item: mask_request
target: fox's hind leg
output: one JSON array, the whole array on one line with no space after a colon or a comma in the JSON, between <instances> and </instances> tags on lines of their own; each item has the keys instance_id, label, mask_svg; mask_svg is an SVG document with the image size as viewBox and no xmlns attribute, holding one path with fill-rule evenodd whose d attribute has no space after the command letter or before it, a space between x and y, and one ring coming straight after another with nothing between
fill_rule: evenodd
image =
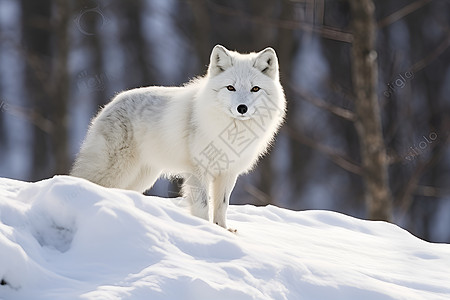
<instances>
[{"instance_id":1,"label":"fox's hind leg","mask_svg":"<svg viewBox=\"0 0 450 300\"><path fill-rule=\"evenodd\" d=\"M107 187L127 189L132 184L140 171L141 163L140 154L138 150L137 144L133 137L132 126L127 118L121 118L117 117L117 120L108 120L113 117L106 116L94 122L88 133L74 164L70 175L83 178L95 183ZM110 115L118 114L114 112Z\"/></svg>"},{"instance_id":2,"label":"fox's hind leg","mask_svg":"<svg viewBox=\"0 0 450 300\"><path fill-rule=\"evenodd\" d=\"M109 151L108 143L103 136L94 137L89 134L79 153L72 169L70 175L86 179L97 184L107 187L121 188L125 188L131 175L134 173L135 163L134 164L135 159L131 156L129 159L127 155L115 155L115 151ZM112 155L115 157L110 157ZM128 159L123 159L125 157Z\"/></svg>"},{"instance_id":3,"label":"fox's hind leg","mask_svg":"<svg viewBox=\"0 0 450 300\"><path fill-rule=\"evenodd\" d=\"M191 174L185 176L181 191L184 198L190 203L192 215L202 218L209 221L209 213L208 184L200 179L195 175Z\"/></svg>"},{"instance_id":4,"label":"fox's hind leg","mask_svg":"<svg viewBox=\"0 0 450 300\"><path fill-rule=\"evenodd\" d=\"M140 192L144 192L152 187L157 179L160 177L161 171L158 169L153 168L148 166L142 166L136 174L135 177L126 188L127 189L134 190Z\"/></svg>"}]
</instances>

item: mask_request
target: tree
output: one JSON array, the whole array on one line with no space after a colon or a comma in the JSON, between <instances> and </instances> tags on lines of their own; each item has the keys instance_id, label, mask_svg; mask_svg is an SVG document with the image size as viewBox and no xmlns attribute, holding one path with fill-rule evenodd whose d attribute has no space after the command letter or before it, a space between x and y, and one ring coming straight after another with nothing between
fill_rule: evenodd
<instances>
[{"instance_id":1,"label":"tree","mask_svg":"<svg viewBox=\"0 0 450 300\"><path fill-rule=\"evenodd\" d=\"M67 173L70 165L68 155L67 110L67 103L69 94L68 81L67 60L69 48L67 29L70 18L70 8L67 1L60 0L52 1L22 1L22 27L24 42L26 67L25 80L27 85L28 99L30 108L27 117L35 125L33 135L33 154L32 179L41 179L55 174L62 174Z\"/></svg>"},{"instance_id":2,"label":"tree","mask_svg":"<svg viewBox=\"0 0 450 300\"><path fill-rule=\"evenodd\" d=\"M32 114L41 116L41 119L46 119L47 115L51 108L46 100L49 95L43 90L48 88L48 84L44 79L50 72L48 62L49 57L51 57L51 39L50 30L51 8L51 1L29 1L23 0L21 4L22 14L22 32L24 43L24 53L26 64L25 78L27 97ZM45 126L35 126L33 129L33 144L30 146L33 148L32 179L38 179L44 177L48 174L48 170L50 157L50 152L48 140L49 134L49 128Z\"/></svg>"},{"instance_id":3,"label":"tree","mask_svg":"<svg viewBox=\"0 0 450 300\"><path fill-rule=\"evenodd\" d=\"M69 48L68 24L71 19L70 8L69 2L65 0L56 0L54 3L54 22L54 26L55 40L53 52L53 57L51 70L51 80L50 101L52 108L50 116L50 120L55 124L51 136L52 149L54 154L55 162L54 172L57 174L66 174L71 166L68 153L68 130L67 107L69 96L68 54Z\"/></svg>"},{"instance_id":4,"label":"tree","mask_svg":"<svg viewBox=\"0 0 450 300\"><path fill-rule=\"evenodd\" d=\"M353 41L352 48L352 79L355 98L355 110L356 114L355 125L360 143L363 176L365 185L365 199L368 206L368 217L373 220L392 220L392 201L388 181L388 162L382 132L380 110L376 91L377 85L377 54L375 50L375 41L376 23L374 15L374 3L370 0L351 0Z\"/></svg>"}]
</instances>

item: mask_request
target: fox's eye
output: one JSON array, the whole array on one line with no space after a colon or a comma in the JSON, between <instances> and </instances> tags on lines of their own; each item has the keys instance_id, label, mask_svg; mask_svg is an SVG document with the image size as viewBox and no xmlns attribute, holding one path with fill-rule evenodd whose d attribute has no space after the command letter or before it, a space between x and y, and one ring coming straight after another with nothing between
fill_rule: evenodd
<instances>
[{"instance_id":1,"label":"fox's eye","mask_svg":"<svg viewBox=\"0 0 450 300\"><path fill-rule=\"evenodd\" d=\"M228 85L226 88L228 89L226 90L232 91L236 91L236 90L232 85Z\"/></svg>"},{"instance_id":2,"label":"fox's eye","mask_svg":"<svg viewBox=\"0 0 450 300\"><path fill-rule=\"evenodd\" d=\"M251 92L258 92L260 89L260 87L256 86L254 86L251 90Z\"/></svg>"}]
</instances>

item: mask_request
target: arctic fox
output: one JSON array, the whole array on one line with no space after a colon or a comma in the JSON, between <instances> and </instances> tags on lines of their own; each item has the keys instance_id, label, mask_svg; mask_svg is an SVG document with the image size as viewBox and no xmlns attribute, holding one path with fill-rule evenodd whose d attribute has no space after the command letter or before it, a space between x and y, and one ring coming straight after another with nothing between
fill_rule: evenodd
<instances>
[{"instance_id":1,"label":"arctic fox","mask_svg":"<svg viewBox=\"0 0 450 300\"><path fill-rule=\"evenodd\" d=\"M87 179L102 186L127 189L144 192L162 175L183 177L182 195L189 201L193 215L209 220L209 201L213 206L213 222L227 229L226 214L230 196L239 175L250 170L261 156L265 154L285 116L286 102L283 90L279 80L278 60L275 52L271 47L256 53L240 54L217 44L212 51L207 74L180 87L150 87L138 88L122 92L103 108L93 120L74 164L71 175Z\"/></svg>"}]
</instances>

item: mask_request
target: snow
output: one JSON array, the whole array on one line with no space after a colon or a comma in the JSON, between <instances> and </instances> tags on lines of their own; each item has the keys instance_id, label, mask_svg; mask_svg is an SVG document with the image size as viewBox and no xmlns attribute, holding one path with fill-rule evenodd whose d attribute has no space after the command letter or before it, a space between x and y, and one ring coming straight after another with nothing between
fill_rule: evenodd
<instances>
[{"instance_id":1,"label":"snow","mask_svg":"<svg viewBox=\"0 0 450 300\"><path fill-rule=\"evenodd\" d=\"M270 206L262 207L230 205L228 214L229 226L238 230L236 234L190 215L182 198L166 199L144 196L134 192L100 187L84 180L65 176L56 177L35 183L30 183L0 178L0 299L234 299L315 299L375 300L394 299L450 299L450 245L428 243L417 238L397 226L383 222L364 221L330 211L309 211L297 212Z\"/></svg>"}]
</instances>

